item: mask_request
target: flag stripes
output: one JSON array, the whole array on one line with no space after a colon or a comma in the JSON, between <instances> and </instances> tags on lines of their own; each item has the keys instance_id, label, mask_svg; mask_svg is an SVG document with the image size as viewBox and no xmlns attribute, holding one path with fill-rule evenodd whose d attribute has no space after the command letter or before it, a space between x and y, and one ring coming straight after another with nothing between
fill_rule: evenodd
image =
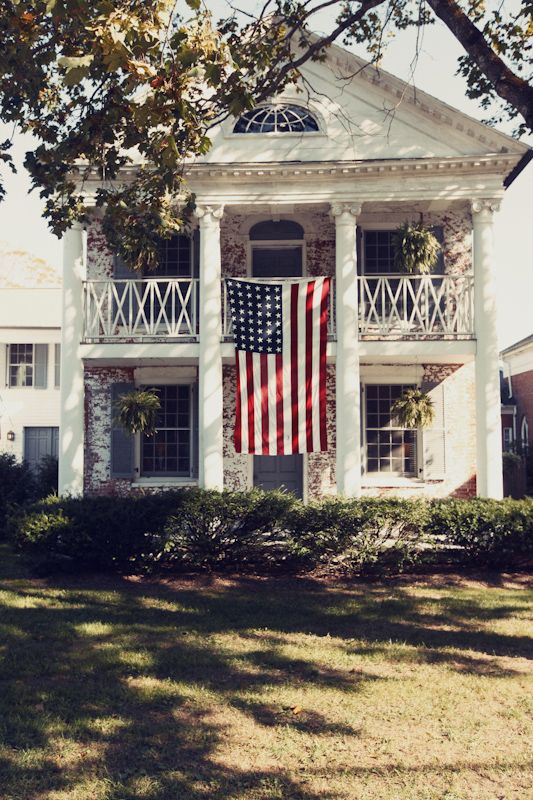
<instances>
[{"instance_id":1,"label":"flag stripes","mask_svg":"<svg viewBox=\"0 0 533 800\"><path fill-rule=\"evenodd\" d=\"M237 452L266 455L278 455L311 452L327 449L326 419L326 356L329 277L307 280L288 281L281 284L235 280L228 281L236 345L236 400L235 447ZM278 292L269 294L268 287Z\"/></svg>"}]
</instances>

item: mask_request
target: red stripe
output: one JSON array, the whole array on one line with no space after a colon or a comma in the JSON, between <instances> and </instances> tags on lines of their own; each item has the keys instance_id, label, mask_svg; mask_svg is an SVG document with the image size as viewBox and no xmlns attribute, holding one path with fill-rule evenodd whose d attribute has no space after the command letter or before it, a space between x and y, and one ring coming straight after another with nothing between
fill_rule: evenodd
<instances>
[{"instance_id":1,"label":"red stripe","mask_svg":"<svg viewBox=\"0 0 533 800\"><path fill-rule=\"evenodd\" d=\"M319 362L319 407L320 429L320 450L323 451L327 450L327 426L326 422L327 410L327 368L326 359L327 337L328 305L328 298L330 286L330 278L325 278L323 284L321 301L320 320L320 339Z\"/></svg>"},{"instance_id":2,"label":"red stripe","mask_svg":"<svg viewBox=\"0 0 533 800\"><path fill-rule=\"evenodd\" d=\"M234 435L235 447L236 452L239 453L242 451L242 419L241 396L241 380L239 364L239 351L236 349L236 363L235 367L236 371L236 418Z\"/></svg>"},{"instance_id":3,"label":"red stripe","mask_svg":"<svg viewBox=\"0 0 533 800\"><path fill-rule=\"evenodd\" d=\"M246 372L248 401L248 452L253 454L255 451L255 431L254 408L253 366L252 352L246 352Z\"/></svg>"},{"instance_id":4,"label":"red stripe","mask_svg":"<svg viewBox=\"0 0 533 800\"><path fill-rule=\"evenodd\" d=\"M297 344L298 338L298 301L299 285L295 284L291 286L291 316L290 320L291 340L291 398L292 420L292 453L299 453L298 425L298 348Z\"/></svg>"},{"instance_id":5,"label":"red stripe","mask_svg":"<svg viewBox=\"0 0 533 800\"><path fill-rule=\"evenodd\" d=\"M262 440L262 455L270 455L269 446L269 420L268 397L268 364L267 360L268 356L265 354L260 354L260 377L261 399L261 418Z\"/></svg>"},{"instance_id":6,"label":"red stripe","mask_svg":"<svg viewBox=\"0 0 533 800\"><path fill-rule=\"evenodd\" d=\"M283 357L280 353L275 356L276 386L276 408L277 430L277 451L278 455L284 454L284 430L283 407Z\"/></svg>"},{"instance_id":7,"label":"red stripe","mask_svg":"<svg viewBox=\"0 0 533 800\"><path fill-rule=\"evenodd\" d=\"M313 367L312 363L313 343L313 296L316 281L310 281L307 285L306 308L305 331L306 342L305 351L306 355L305 378L306 431L307 451L312 453L313 449L313 430L312 407Z\"/></svg>"}]
</instances>

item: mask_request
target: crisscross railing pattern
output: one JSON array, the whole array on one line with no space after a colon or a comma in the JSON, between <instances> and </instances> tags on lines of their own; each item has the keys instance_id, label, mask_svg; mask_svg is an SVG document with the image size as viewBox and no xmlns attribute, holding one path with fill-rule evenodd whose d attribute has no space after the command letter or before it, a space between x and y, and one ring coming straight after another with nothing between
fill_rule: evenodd
<instances>
[{"instance_id":1,"label":"crisscross railing pattern","mask_svg":"<svg viewBox=\"0 0 533 800\"><path fill-rule=\"evenodd\" d=\"M198 335L197 316L197 278L159 278L132 280L100 280L86 281L84 285L85 340L117 340L135 338L182 339L196 339Z\"/></svg>"},{"instance_id":2,"label":"crisscross railing pattern","mask_svg":"<svg viewBox=\"0 0 533 800\"><path fill-rule=\"evenodd\" d=\"M361 336L413 338L452 336L473 336L473 277L469 275L463 276L439 275L390 275L386 276L359 276L359 330Z\"/></svg>"}]
</instances>

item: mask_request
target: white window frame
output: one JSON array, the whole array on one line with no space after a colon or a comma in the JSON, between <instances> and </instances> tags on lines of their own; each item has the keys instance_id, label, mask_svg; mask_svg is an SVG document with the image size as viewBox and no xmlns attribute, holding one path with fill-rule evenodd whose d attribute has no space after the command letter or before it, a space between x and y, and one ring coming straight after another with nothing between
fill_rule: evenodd
<instances>
[{"instance_id":1,"label":"white window frame","mask_svg":"<svg viewBox=\"0 0 533 800\"><path fill-rule=\"evenodd\" d=\"M190 439L191 455L189 476L143 476L141 472L142 466L141 434L137 433L134 437L134 476L133 485L144 486L165 486L198 485L198 478L192 476L194 464L199 458L199 441L195 441L194 409L192 401L190 407L191 428ZM135 388L167 385L178 386L182 385L189 386L190 398L194 387L198 385L198 371L196 367L140 367L135 370L134 380Z\"/></svg>"},{"instance_id":2,"label":"white window frame","mask_svg":"<svg viewBox=\"0 0 533 800\"><path fill-rule=\"evenodd\" d=\"M35 353L35 344L27 342L15 342L7 345L6 372L6 386L10 388L19 389L35 389L35 366L36 362ZM32 383L11 383L11 367L13 366L11 360L13 347L19 347L21 346L27 347L31 346L32 350L32 359L31 363L32 373ZM21 363L16 366L21 366Z\"/></svg>"}]
</instances>

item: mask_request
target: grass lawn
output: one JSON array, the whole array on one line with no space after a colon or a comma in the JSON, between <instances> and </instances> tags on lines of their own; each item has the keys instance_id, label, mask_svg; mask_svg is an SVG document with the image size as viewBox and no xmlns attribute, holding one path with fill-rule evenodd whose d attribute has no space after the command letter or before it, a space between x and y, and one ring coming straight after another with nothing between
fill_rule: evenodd
<instances>
[{"instance_id":1,"label":"grass lawn","mask_svg":"<svg viewBox=\"0 0 533 800\"><path fill-rule=\"evenodd\" d=\"M3 800L270 800L526 800L533 797L533 719L531 585L521 576L462 579L455 576L335 585L307 580L196 578L162 582L106 577L30 579L5 546L0 551L0 796Z\"/></svg>"}]
</instances>

